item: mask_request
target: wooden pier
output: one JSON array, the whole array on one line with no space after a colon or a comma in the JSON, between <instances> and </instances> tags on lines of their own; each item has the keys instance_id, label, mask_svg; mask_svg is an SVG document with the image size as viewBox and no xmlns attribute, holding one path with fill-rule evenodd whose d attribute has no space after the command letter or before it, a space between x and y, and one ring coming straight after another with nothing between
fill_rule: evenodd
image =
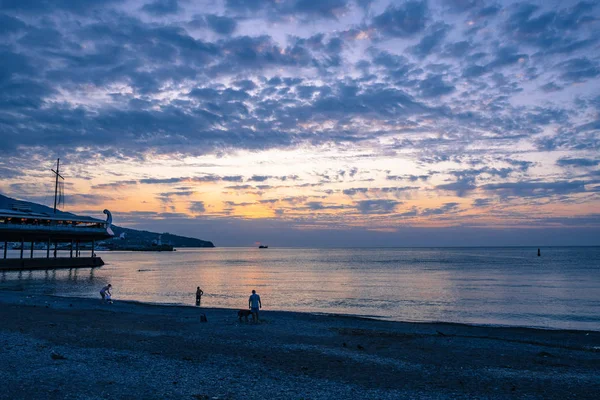
<instances>
[{"instance_id":1,"label":"wooden pier","mask_svg":"<svg viewBox=\"0 0 600 400\"><path fill-rule=\"evenodd\" d=\"M95 255L95 241L113 237L113 233L110 227L112 220L110 212L106 209L107 221L86 217L78 217L71 214L64 213L60 216L54 216L18 210L0 210L0 242L4 242L4 247L0 261L0 270L21 270L92 267L104 265L103 260ZM34 257L35 243L43 243L45 247L45 257ZM8 257L8 249L11 243L18 243L19 257ZM68 250L69 257L59 257L59 251L63 253ZM91 244L90 248L84 251L81 246L85 244Z\"/></svg>"}]
</instances>

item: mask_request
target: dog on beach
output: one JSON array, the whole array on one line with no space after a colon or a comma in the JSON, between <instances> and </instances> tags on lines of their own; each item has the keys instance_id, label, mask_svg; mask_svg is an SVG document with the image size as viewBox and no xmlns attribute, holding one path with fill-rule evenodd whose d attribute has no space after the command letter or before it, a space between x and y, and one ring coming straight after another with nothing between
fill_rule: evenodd
<instances>
[{"instance_id":1,"label":"dog on beach","mask_svg":"<svg viewBox=\"0 0 600 400\"><path fill-rule=\"evenodd\" d=\"M252 314L250 310L239 310L237 314L238 315L238 319L241 323L242 317L245 317L245 321L248 322L248 317Z\"/></svg>"}]
</instances>

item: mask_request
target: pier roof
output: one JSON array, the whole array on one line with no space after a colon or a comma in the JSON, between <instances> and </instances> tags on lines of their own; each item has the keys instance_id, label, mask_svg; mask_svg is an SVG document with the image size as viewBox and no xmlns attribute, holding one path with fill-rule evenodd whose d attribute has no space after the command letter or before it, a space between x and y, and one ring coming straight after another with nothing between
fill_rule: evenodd
<instances>
[{"instance_id":1,"label":"pier roof","mask_svg":"<svg viewBox=\"0 0 600 400\"><path fill-rule=\"evenodd\" d=\"M112 218L108 209L103 212L108 215L106 221L90 217L83 217L67 213L61 213L61 215L55 215L17 210L0 209L0 241L72 241L87 241L107 239L115 235L110 228Z\"/></svg>"}]
</instances>

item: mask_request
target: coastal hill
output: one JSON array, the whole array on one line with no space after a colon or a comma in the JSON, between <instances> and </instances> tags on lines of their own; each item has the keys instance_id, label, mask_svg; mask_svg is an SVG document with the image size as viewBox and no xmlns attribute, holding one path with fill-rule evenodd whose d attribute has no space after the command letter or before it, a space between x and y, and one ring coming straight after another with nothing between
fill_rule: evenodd
<instances>
[{"instance_id":1,"label":"coastal hill","mask_svg":"<svg viewBox=\"0 0 600 400\"><path fill-rule=\"evenodd\" d=\"M125 249L137 246L149 246L161 236L162 243L171 245L175 247L215 247L212 242L188 237L180 236L168 233L160 233L138 230L112 225L112 229L115 234L115 239L99 242L98 244L114 250L121 249ZM43 213L53 215L53 208L36 203L18 200L0 194L0 209L11 209L16 205L21 209L26 209L34 213ZM75 214L57 210L56 216L67 218L79 217Z\"/></svg>"}]
</instances>

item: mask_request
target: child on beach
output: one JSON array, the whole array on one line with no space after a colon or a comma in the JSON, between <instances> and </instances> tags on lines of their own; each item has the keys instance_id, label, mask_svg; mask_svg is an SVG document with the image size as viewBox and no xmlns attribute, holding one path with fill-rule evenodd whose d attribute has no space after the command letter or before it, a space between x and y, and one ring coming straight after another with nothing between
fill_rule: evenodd
<instances>
[{"instance_id":1,"label":"child on beach","mask_svg":"<svg viewBox=\"0 0 600 400\"><path fill-rule=\"evenodd\" d=\"M111 297L110 289L113 287L111 286L113 285L109 284L108 285L104 287L100 290L100 294L102 298L103 301L107 300L106 299L107 294L110 301L110 295Z\"/></svg>"}]
</instances>

